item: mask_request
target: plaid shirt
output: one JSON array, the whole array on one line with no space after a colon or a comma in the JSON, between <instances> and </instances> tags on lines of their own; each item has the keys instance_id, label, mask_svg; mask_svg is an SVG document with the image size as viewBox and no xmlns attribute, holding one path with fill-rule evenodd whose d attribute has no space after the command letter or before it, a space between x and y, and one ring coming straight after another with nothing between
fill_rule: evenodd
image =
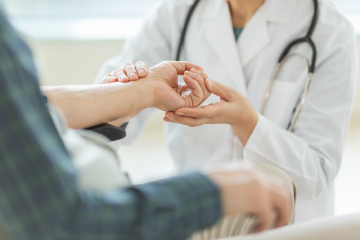
<instances>
[{"instance_id":1,"label":"plaid shirt","mask_svg":"<svg viewBox=\"0 0 360 240\"><path fill-rule=\"evenodd\" d=\"M38 85L36 72L29 49L21 40L0 11L0 224L12 240L24 239L35 240L49 240L53 239L76 240L90 239L99 240L121 239L128 240L139 239L174 240L187 238L193 232L210 226L218 220L221 214L220 193L218 188L207 178L199 173L194 173L165 180L104 193L87 192L79 190L76 185L77 171L51 119Z\"/></svg>"}]
</instances>

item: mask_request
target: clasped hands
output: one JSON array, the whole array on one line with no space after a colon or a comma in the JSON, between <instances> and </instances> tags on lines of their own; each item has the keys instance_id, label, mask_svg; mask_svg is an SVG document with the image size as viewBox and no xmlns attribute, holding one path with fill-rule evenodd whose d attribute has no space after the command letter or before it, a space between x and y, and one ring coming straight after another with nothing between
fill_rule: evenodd
<instances>
[{"instance_id":1,"label":"clasped hands","mask_svg":"<svg viewBox=\"0 0 360 240\"><path fill-rule=\"evenodd\" d=\"M190 63L182 62L163 62L149 69L144 62L138 62L135 64L129 63L107 75L101 81L102 84L118 82L126 83L140 80L145 82L146 89L143 94L153 94L151 106L162 110L166 113L163 121L177 123L191 127L195 127L206 124L228 124L245 147L258 121L258 115L249 102L245 97L234 89L209 79L201 67ZM212 93L220 97L220 102L204 106L199 107ZM184 83L178 83L177 78L178 75L183 75Z\"/></svg>"}]
</instances>

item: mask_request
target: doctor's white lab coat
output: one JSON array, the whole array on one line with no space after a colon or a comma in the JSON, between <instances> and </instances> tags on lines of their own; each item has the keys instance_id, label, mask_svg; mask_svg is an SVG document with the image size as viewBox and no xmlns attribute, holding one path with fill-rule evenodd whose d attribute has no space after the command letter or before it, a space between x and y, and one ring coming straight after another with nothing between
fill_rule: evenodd
<instances>
[{"instance_id":1,"label":"doctor's white lab coat","mask_svg":"<svg viewBox=\"0 0 360 240\"><path fill-rule=\"evenodd\" d=\"M307 73L306 61L299 57L292 58L284 67L276 79L264 116L260 115L259 121L245 148L235 136L228 125L207 125L193 128L171 123L165 123L166 141L180 172L196 169L210 163L229 161L261 162L275 165L285 171L296 183L298 192L298 199L296 223L334 214L334 182L340 167L352 109L355 91L357 66L355 38L353 27L337 9L331 1L320 0L320 17L312 38L317 46L318 56L316 70L305 106L292 133L286 130L293 116L293 112L303 91ZM266 0L247 24L237 42L235 41L228 4L223 0L202 0L195 11L189 27L181 59L201 66L210 78L235 89L248 98L255 110L260 111L265 93L272 73L280 55L287 44L296 38L305 36L310 25L314 9L312 0ZM122 55L110 60L104 64L95 82L99 82L101 77L128 62L145 61L149 67L165 60L174 60L185 17L193 1L189 0L164 0L149 16L138 34L127 41ZM144 111L130 122L127 131L129 137L123 143L129 143L140 135L146 120L152 110ZM306 44L300 44L291 51L300 53L311 59L312 53L311 48ZM217 96L211 96L205 103L217 102Z\"/></svg>"}]
</instances>

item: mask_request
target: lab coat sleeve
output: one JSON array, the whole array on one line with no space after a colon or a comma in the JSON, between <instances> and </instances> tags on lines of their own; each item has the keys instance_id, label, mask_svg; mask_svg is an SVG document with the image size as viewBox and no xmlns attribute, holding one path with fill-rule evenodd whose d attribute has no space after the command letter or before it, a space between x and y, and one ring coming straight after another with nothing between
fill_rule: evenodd
<instances>
[{"instance_id":1,"label":"lab coat sleeve","mask_svg":"<svg viewBox=\"0 0 360 240\"><path fill-rule=\"evenodd\" d=\"M299 200L310 200L318 198L330 188L338 172L340 167L349 125L354 98L357 75L356 42L351 24L344 22L343 26L339 26L324 44L328 44L325 48L326 53L317 61L317 67L304 108L296 124L293 132L289 132L259 114L259 121L244 150L244 157L245 161L263 162L275 165L281 168L293 179L297 186Z\"/></svg>"},{"instance_id":2,"label":"lab coat sleeve","mask_svg":"<svg viewBox=\"0 0 360 240\"><path fill-rule=\"evenodd\" d=\"M149 16L144 20L144 24L141 28L138 34L128 39L125 44L124 49L122 54L105 62L101 68L93 84L97 84L101 81L102 77L129 62L135 63L138 61L142 61L146 63L149 68L163 61L171 59L170 28L170 13L168 3L168 1L162 1ZM125 139L112 143L112 146L116 148L121 144L130 144L140 136L144 127L145 123L149 116L153 113L155 109L146 109L136 117L130 121L126 131L127 131L127 136Z\"/></svg>"}]
</instances>

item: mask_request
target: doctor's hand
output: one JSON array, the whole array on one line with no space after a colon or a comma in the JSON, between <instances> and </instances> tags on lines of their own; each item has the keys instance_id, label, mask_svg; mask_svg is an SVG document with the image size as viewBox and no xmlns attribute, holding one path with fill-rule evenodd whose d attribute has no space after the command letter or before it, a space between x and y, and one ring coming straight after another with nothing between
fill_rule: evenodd
<instances>
[{"instance_id":1,"label":"doctor's hand","mask_svg":"<svg viewBox=\"0 0 360 240\"><path fill-rule=\"evenodd\" d=\"M183 108L179 109L175 112L167 112L163 121L177 123L192 127L194 127L206 124L229 124L236 135L245 147L258 122L258 115L249 102L242 94L231 88L212 80L206 79L206 88L212 93L220 97L221 99L219 103L212 104L196 108Z\"/></svg>"},{"instance_id":2,"label":"doctor's hand","mask_svg":"<svg viewBox=\"0 0 360 240\"><path fill-rule=\"evenodd\" d=\"M127 63L122 67L108 74L101 79L100 84L104 84L117 82L121 82L125 83L131 81L135 81L145 77L148 75L148 71L147 67L145 63L141 61L139 61L135 64L131 63Z\"/></svg>"},{"instance_id":3,"label":"doctor's hand","mask_svg":"<svg viewBox=\"0 0 360 240\"><path fill-rule=\"evenodd\" d=\"M163 62L149 69L149 73L147 77L140 80L137 82L144 82L144 94L153 94L153 107L166 111L175 111L180 108L193 108L198 106L204 102L211 94L206 87L204 78L208 77L204 74L202 68L193 64L185 62ZM178 75L183 75L184 83L178 83Z\"/></svg>"},{"instance_id":4,"label":"doctor's hand","mask_svg":"<svg viewBox=\"0 0 360 240\"><path fill-rule=\"evenodd\" d=\"M223 210L223 214L227 216L246 215L253 215L258 217L260 224L254 230L255 233L263 231L273 227L280 227L285 225L289 222L291 215L291 195L281 181L275 181L278 179L270 179L252 165L234 164L230 164L214 168L215 169L204 173L219 187L221 191Z\"/></svg>"}]
</instances>

